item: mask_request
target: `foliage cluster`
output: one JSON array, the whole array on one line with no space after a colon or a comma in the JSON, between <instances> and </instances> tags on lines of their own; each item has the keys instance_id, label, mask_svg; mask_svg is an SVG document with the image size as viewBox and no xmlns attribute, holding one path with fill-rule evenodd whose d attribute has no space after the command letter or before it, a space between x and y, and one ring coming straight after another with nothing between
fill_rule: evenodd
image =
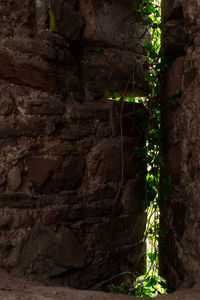
<instances>
[{"instance_id":1,"label":"foliage cluster","mask_svg":"<svg viewBox=\"0 0 200 300\"><path fill-rule=\"evenodd\" d=\"M158 275L159 253L159 238L161 230L159 227L159 208L161 199L167 200L173 191L172 184L172 178L171 176L161 181L160 176L160 169L163 165L163 160L160 151L160 146L161 140L168 129L161 129L160 122L161 111L162 109L160 98L161 89L160 88L160 74L169 64L168 60L162 52L161 47L161 33L164 29L161 21L160 0L143 0L138 11L142 16L143 24L146 28L147 32L146 38L143 42L143 47L145 60L144 64L148 66L145 72L145 79L148 89L148 93L146 97L142 98L127 98L126 101L135 102L142 102L148 110L148 116L141 125L142 129L145 134L146 144L135 148L135 152L145 163L147 167L146 171L142 171L138 173L138 179L142 179L145 183L145 198L142 204L143 210L147 212L147 222L145 234L145 238L147 246L147 261L146 274L137 278L135 282L125 283L121 286L109 285L110 291L127 294L132 294L138 297L153 298L160 294L165 293L167 288L166 281ZM167 233L167 227L162 231Z\"/></svg>"},{"instance_id":2,"label":"foliage cluster","mask_svg":"<svg viewBox=\"0 0 200 300\"><path fill-rule=\"evenodd\" d=\"M148 116L143 125L146 136L146 145L135 149L137 155L141 156L147 166L147 172L142 172L138 175L145 180L146 186L146 196L143 204L143 208L147 213L147 222L145 236L147 247L147 266L145 275L136 280L136 296L140 296L153 298L160 293L164 293L166 290L166 282L158 275L159 255L159 209L161 198L167 199L170 195L169 189L172 183L172 179L170 177L161 183L160 178L160 169L163 164L163 160L160 151L160 146L161 140L166 130L161 129L160 123L161 111L162 107L161 106L160 95L161 91L160 86L160 73L169 65L161 49L161 31L164 30L161 20L160 4L160 0L142 0L139 10L143 17L143 23L150 34L150 40L143 41L143 45L145 57L145 63L149 66L144 76L148 86L148 94L146 98L142 100L148 110Z\"/></svg>"}]
</instances>

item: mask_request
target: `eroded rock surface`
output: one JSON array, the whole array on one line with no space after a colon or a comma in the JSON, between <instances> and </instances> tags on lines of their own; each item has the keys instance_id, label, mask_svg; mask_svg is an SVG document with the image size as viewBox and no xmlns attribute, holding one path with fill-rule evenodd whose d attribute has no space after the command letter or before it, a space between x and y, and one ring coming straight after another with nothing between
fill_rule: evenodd
<instances>
[{"instance_id":1,"label":"eroded rock surface","mask_svg":"<svg viewBox=\"0 0 200 300\"><path fill-rule=\"evenodd\" d=\"M134 155L134 146L144 143L140 126L144 113L143 106L107 100L115 95L145 94L141 36L145 36L145 31L136 12L139 2L135 1L131 6L129 1L77 1L52 0L4 1L0 0L0 145L1 149L0 160L0 266L13 274L42 280L50 279L56 283L79 288L89 288L108 278L130 268L136 274L143 272L145 248L143 242L143 235L146 215L142 212L140 203L144 193L142 185L136 178L136 173L144 167L143 163Z\"/></svg>"},{"instance_id":2,"label":"eroded rock surface","mask_svg":"<svg viewBox=\"0 0 200 300\"><path fill-rule=\"evenodd\" d=\"M173 29L177 36L177 38L173 40L170 27L166 32L165 51L175 59L166 72L163 88L163 100L167 103L167 107L162 117L163 127L168 128L169 132L165 137L162 145L165 164L163 175L165 178L171 174L173 178L175 191L172 197L161 205L161 217L162 227L167 234L163 234L163 241L166 246L161 249L161 268L164 275L167 279L171 288L174 289L181 286L190 286L199 282L200 274L200 261L199 257L200 247L200 243L199 239L200 233L199 221L200 207L199 201L200 191L199 175L200 165L200 133L199 122L200 124L199 111L200 107L199 96L200 91L199 86L200 75L199 74L200 52L199 33L200 35L199 14L200 10L199 1L194 0L190 1L163 1L163 17L168 29L168 22L173 22L173 24L182 24L181 27L182 34L179 33L179 27ZM173 51L169 52L170 46Z\"/></svg>"},{"instance_id":3,"label":"eroded rock surface","mask_svg":"<svg viewBox=\"0 0 200 300\"><path fill-rule=\"evenodd\" d=\"M10 300L55 300L53 299L62 300L125 300L134 300L139 299L131 295L131 296L119 294L105 293L92 291L88 291L78 290L56 286L43 286L35 282L28 281L23 279L12 277L3 271L0 271L1 280L0 283L0 295L1 299ZM200 286L197 285L191 289L184 289L171 294L159 296L155 299L160 300L199 300ZM139 298L142 300L145 298Z\"/></svg>"}]
</instances>

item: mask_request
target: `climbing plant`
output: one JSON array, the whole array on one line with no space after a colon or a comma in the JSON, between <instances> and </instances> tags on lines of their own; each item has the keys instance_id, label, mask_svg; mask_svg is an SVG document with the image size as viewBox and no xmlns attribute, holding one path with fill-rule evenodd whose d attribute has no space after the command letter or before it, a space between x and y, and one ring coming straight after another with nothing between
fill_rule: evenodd
<instances>
[{"instance_id":1,"label":"climbing plant","mask_svg":"<svg viewBox=\"0 0 200 300\"><path fill-rule=\"evenodd\" d=\"M169 195L169 188L171 185L171 176L165 183L167 190L162 189L162 196L161 193L160 170L163 164L163 160L160 151L160 144L165 130L161 129L160 122L161 109L160 92L160 75L163 70L169 64L161 49L161 31L164 30L161 20L160 0L142 0L139 10L143 18L143 23L146 27L150 37L143 41L143 46L145 57L145 62L148 67L145 73L145 78L148 88L148 95L142 100L148 111L148 116L143 125L146 137L146 143L144 147L135 149L137 155L141 156L145 162L147 167L146 173L142 172L138 176L143 178L145 182L145 198L143 202L143 208L147 213L147 221L145 235L147 250L147 259L146 274L138 278L135 283L135 295L140 296L153 298L160 293L164 293L166 290L166 282L158 274L159 256L159 234L160 230L159 221L159 206L162 197L167 198Z\"/></svg>"},{"instance_id":2,"label":"climbing plant","mask_svg":"<svg viewBox=\"0 0 200 300\"><path fill-rule=\"evenodd\" d=\"M146 274L137 278L134 282L125 283L121 286L109 285L109 289L113 292L119 292L127 294L132 294L138 297L153 298L160 294L165 293L167 288L166 281L160 277L158 272L159 258L159 238L161 230L159 224L159 206L162 199L166 200L173 192L171 176L161 181L160 176L160 170L163 165L163 160L160 151L161 140L168 128L161 129L160 123L160 119L162 107L160 99L160 73L169 65L169 61L162 51L161 46L161 31L165 30L161 22L161 17L160 0L143 0L138 10L142 17L142 22L146 29L146 36L142 43L145 60L144 65L146 65L145 78L147 89L147 97L139 98L130 97L123 100L134 102L140 102L144 104L147 110L147 116L142 123L141 126L144 133L146 142L144 146L139 146L134 149L136 155L142 159L146 165L146 171L143 170L137 174L138 179L142 179L145 183L145 198L142 203L142 208L147 214L147 223L144 237L147 247L146 270ZM161 231L167 232L167 227Z\"/></svg>"}]
</instances>

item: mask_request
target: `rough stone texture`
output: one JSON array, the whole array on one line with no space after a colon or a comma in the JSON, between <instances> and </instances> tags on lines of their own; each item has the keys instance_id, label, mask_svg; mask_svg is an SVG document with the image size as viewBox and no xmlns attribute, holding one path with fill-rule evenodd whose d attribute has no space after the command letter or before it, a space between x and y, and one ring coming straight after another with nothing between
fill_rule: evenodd
<instances>
[{"instance_id":1,"label":"rough stone texture","mask_svg":"<svg viewBox=\"0 0 200 300\"><path fill-rule=\"evenodd\" d=\"M185 37L184 27L183 8L181 4L181 0L169 0L165 1L163 0L162 3L162 20L165 25L166 29L167 30L162 33L163 37L162 41L164 50L167 55L176 56L177 54L180 55L184 55L185 53L185 48L184 50L186 35Z\"/></svg>"},{"instance_id":2,"label":"rough stone texture","mask_svg":"<svg viewBox=\"0 0 200 300\"><path fill-rule=\"evenodd\" d=\"M0 295L1 299L8 300L55 300L53 299L62 300L125 300L134 300L139 299L131 295L130 296L119 294L105 293L93 291L89 291L77 290L69 288L65 288L58 286L52 286L42 285L36 282L30 281L23 279L12 277L5 272L1 270L0 273L1 280L0 283ZM191 289L183 289L172 294L159 296L155 299L160 300L199 300L200 286L197 285ZM139 298L142 300L145 298Z\"/></svg>"},{"instance_id":3,"label":"rough stone texture","mask_svg":"<svg viewBox=\"0 0 200 300\"><path fill-rule=\"evenodd\" d=\"M179 22L183 23L182 30L185 36L185 40L183 44L177 37L175 44L179 44L180 47L173 47L173 42L171 46L174 50L173 54L180 55L185 54L185 55L175 59L171 66L166 73L163 88L163 99L168 105L162 117L163 126L170 129L168 134L165 138L162 145L165 164L163 175L166 178L169 173L173 176L175 192L171 198L162 204L161 209L161 228L169 228L169 234L162 236L166 246L161 249L161 270L163 275L167 278L170 288L173 290L181 286L191 286L199 281L200 275L200 242L199 238L200 234L199 219L200 206L199 202L200 190L199 176L200 174L200 130L199 126L200 122L199 113L200 108L199 95L200 91L199 87L200 73L199 75L200 51L199 35L200 31L199 16L200 10L199 1L195 0L187 1L163 1L164 9L164 19L167 25L168 20L172 20L174 23ZM178 88L181 92L179 94L175 93ZM170 34L170 29L166 35ZM182 47L184 43L184 52ZM178 35L179 28L176 32Z\"/></svg>"},{"instance_id":4,"label":"rough stone texture","mask_svg":"<svg viewBox=\"0 0 200 300\"><path fill-rule=\"evenodd\" d=\"M137 115L144 113L143 107L129 103L114 102L107 99L111 95L144 94L142 55L140 41L145 34L138 16L128 1L99 1L30 0L6 1L0 0L0 142L1 151L0 164L0 266L13 274L43 280L49 279L54 282L79 288L89 288L112 276L129 269L136 275L143 272L145 251L143 241L145 217L141 210L140 202L143 196L142 184L136 179L136 173L144 166L134 154L133 147L144 142L139 124L142 118ZM138 1L134 1L134 8L138 6Z\"/></svg>"}]
</instances>

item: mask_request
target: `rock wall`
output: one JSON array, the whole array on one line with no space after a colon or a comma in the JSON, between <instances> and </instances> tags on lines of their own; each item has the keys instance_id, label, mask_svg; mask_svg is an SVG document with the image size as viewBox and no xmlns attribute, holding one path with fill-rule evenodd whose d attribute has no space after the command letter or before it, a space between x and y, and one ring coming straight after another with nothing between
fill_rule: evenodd
<instances>
[{"instance_id":1,"label":"rock wall","mask_svg":"<svg viewBox=\"0 0 200 300\"><path fill-rule=\"evenodd\" d=\"M161 228L170 230L168 234L163 236L165 244L161 249L161 271L167 279L171 289L175 289L181 286L192 286L195 282L199 282L200 272L200 239L199 241L200 231L199 221L200 213L200 183L199 179L200 173L200 130L199 126L200 122L200 118L199 114L200 106L199 96L200 92L199 82L200 78L199 70L200 58L200 25L199 21L200 9L200 4L198 0L183 0L179 1L163 1L163 20L167 29L163 40L165 52L173 58L173 63L168 69L164 77L163 92L163 100L167 103L167 107L162 117L163 127L169 127L169 133L165 138L162 145L165 164L163 175L165 178L169 173L173 176L175 191L172 197L161 205Z\"/></svg>"},{"instance_id":2,"label":"rock wall","mask_svg":"<svg viewBox=\"0 0 200 300\"><path fill-rule=\"evenodd\" d=\"M144 253L143 234L145 223L145 216L141 210L140 202L143 196L143 186L136 178L136 173L145 166L134 154L133 148L144 141L139 125L144 110L140 105L109 101L107 98L114 94L144 94L144 89L142 57L140 41L145 32L135 11L138 1L132 3L128 1L84 0L30 0L6 1L0 0L0 148L0 267L18 276L24 276L42 280L50 280L54 282L79 288L91 288L101 281L128 269L137 274L143 271L144 263Z\"/></svg>"}]
</instances>

